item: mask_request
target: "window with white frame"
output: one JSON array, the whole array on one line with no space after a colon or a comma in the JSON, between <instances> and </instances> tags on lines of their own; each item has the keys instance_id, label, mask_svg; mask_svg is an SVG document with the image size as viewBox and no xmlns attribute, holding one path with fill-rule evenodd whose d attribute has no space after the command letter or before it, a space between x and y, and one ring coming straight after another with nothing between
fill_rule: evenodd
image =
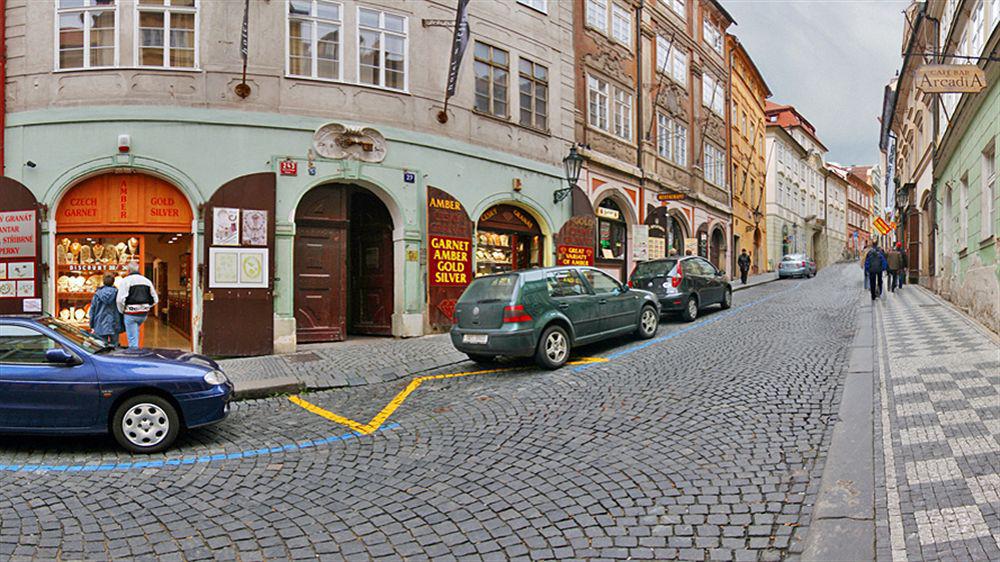
<instances>
[{"instance_id":1,"label":"window with white frame","mask_svg":"<svg viewBox=\"0 0 1000 562\"><path fill-rule=\"evenodd\" d=\"M686 166L687 136L687 128L676 120L662 113L658 113L657 118L657 150L659 155L669 160L682 167Z\"/></svg>"},{"instance_id":2,"label":"window with white frame","mask_svg":"<svg viewBox=\"0 0 1000 562\"><path fill-rule=\"evenodd\" d=\"M289 0L287 25L288 57L286 72L291 76L340 80L342 75L341 52L342 6L338 3L325 0Z\"/></svg>"},{"instance_id":3,"label":"window with white frame","mask_svg":"<svg viewBox=\"0 0 1000 562\"><path fill-rule=\"evenodd\" d=\"M547 0L516 0L521 4L525 5L543 13L547 13Z\"/></svg>"},{"instance_id":4,"label":"window with white frame","mask_svg":"<svg viewBox=\"0 0 1000 562\"><path fill-rule=\"evenodd\" d=\"M613 113L614 129L613 131L615 135L623 139L631 141L632 137L632 96L629 92L615 87Z\"/></svg>"},{"instance_id":5,"label":"window with white frame","mask_svg":"<svg viewBox=\"0 0 1000 562\"><path fill-rule=\"evenodd\" d=\"M601 130L609 130L608 118L609 108L609 84L605 81L589 75L588 80L588 123L592 126Z\"/></svg>"},{"instance_id":6,"label":"window with white frame","mask_svg":"<svg viewBox=\"0 0 1000 562\"><path fill-rule=\"evenodd\" d=\"M726 160L725 157L725 152L710 143L704 142L704 173L706 181L719 187L725 187Z\"/></svg>"},{"instance_id":7,"label":"window with white frame","mask_svg":"<svg viewBox=\"0 0 1000 562\"><path fill-rule=\"evenodd\" d=\"M1000 23L1000 0L991 0L991 21L990 28L991 30L997 27Z\"/></svg>"},{"instance_id":8,"label":"window with white frame","mask_svg":"<svg viewBox=\"0 0 1000 562\"><path fill-rule=\"evenodd\" d=\"M981 223L981 238L985 239L995 235L995 230L998 219L997 203L996 201L998 181L998 171L996 165L996 143L994 140L982 154Z\"/></svg>"},{"instance_id":9,"label":"window with white frame","mask_svg":"<svg viewBox=\"0 0 1000 562\"><path fill-rule=\"evenodd\" d=\"M686 87L687 83L687 56L679 46L673 45L665 37L658 35L656 41L656 49L657 71L672 77L674 81L681 85Z\"/></svg>"},{"instance_id":10,"label":"window with white frame","mask_svg":"<svg viewBox=\"0 0 1000 562\"><path fill-rule=\"evenodd\" d=\"M398 90L405 90L407 86L407 18L393 13L367 8L358 7L358 47L359 65L358 82L365 84Z\"/></svg>"},{"instance_id":11,"label":"window with white frame","mask_svg":"<svg viewBox=\"0 0 1000 562\"><path fill-rule=\"evenodd\" d=\"M966 175L961 178L960 183L959 204L960 202L960 248L968 248L968 221L969 193L968 176Z\"/></svg>"},{"instance_id":12,"label":"window with white frame","mask_svg":"<svg viewBox=\"0 0 1000 562\"><path fill-rule=\"evenodd\" d=\"M685 8L686 0L660 0L683 19L686 19L686 10Z\"/></svg>"},{"instance_id":13,"label":"window with white frame","mask_svg":"<svg viewBox=\"0 0 1000 562\"><path fill-rule=\"evenodd\" d=\"M56 70L117 67L117 5L115 0L56 0L57 43Z\"/></svg>"},{"instance_id":14,"label":"window with white frame","mask_svg":"<svg viewBox=\"0 0 1000 562\"><path fill-rule=\"evenodd\" d=\"M621 7L616 4L612 4L612 18L611 35L614 40L626 46L631 46L632 32L631 13L626 9Z\"/></svg>"},{"instance_id":15,"label":"window with white frame","mask_svg":"<svg viewBox=\"0 0 1000 562\"><path fill-rule=\"evenodd\" d=\"M986 18L985 7L986 9L985 0L978 0L971 13L969 22L970 32L969 46L970 52L966 55L973 56L978 56L983 52L985 37L985 24ZM974 64L978 62L972 59L967 59Z\"/></svg>"},{"instance_id":16,"label":"window with white frame","mask_svg":"<svg viewBox=\"0 0 1000 562\"><path fill-rule=\"evenodd\" d=\"M507 103L507 96L509 65L509 56L507 51L476 41L474 51L475 99L475 110L504 118L508 118Z\"/></svg>"},{"instance_id":17,"label":"window with white frame","mask_svg":"<svg viewBox=\"0 0 1000 562\"><path fill-rule=\"evenodd\" d=\"M138 32L136 36L137 50L136 48L137 66L169 68L198 68L198 0L138 0L137 12Z\"/></svg>"},{"instance_id":18,"label":"window with white frame","mask_svg":"<svg viewBox=\"0 0 1000 562\"><path fill-rule=\"evenodd\" d=\"M703 105L710 108L713 112L722 117L724 116L724 93L723 84L708 72L704 72L702 76L702 89Z\"/></svg>"},{"instance_id":19,"label":"window with white frame","mask_svg":"<svg viewBox=\"0 0 1000 562\"><path fill-rule=\"evenodd\" d=\"M721 31L707 19L703 19L703 41L720 54L723 52L723 37Z\"/></svg>"},{"instance_id":20,"label":"window with white frame","mask_svg":"<svg viewBox=\"0 0 1000 562\"><path fill-rule=\"evenodd\" d=\"M520 124L543 130L547 129L548 72L546 67L523 58L519 58L519 80Z\"/></svg>"},{"instance_id":21,"label":"window with white frame","mask_svg":"<svg viewBox=\"0 0 1000 562\"><path fill-rule=\"evenodd\" d=\"M607 35L608 29L608 0L586 0L586 25L598 30Z\"/></svg>"}]
</instances>

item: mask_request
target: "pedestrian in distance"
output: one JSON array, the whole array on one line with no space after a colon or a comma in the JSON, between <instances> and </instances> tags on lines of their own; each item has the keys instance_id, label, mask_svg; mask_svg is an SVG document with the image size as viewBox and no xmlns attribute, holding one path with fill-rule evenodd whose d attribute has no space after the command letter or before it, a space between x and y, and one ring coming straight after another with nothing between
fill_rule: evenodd
<instances>
[{"instance_id":1,"label":"pedestrian in distance","mask_svg":"<svg viewBox=\"0 0 1000 562\"><path fill-rule=\"evenodd\" d=\"M740 276L742 284L745 285L747 284L747 280L748 274L750 267L750 257L746 249L743 249L738 259L738 265L740 272Z\"/></svg>"},{"instance_id":2,"label":"pedestrian in distance","mask_svg":"<svg viewBox=\"0 0 1000 562\"><path fill-rule=\"evenodd\" d=\"M865 265L865 269L868 273L868 284L872 301L881 296L883 287L882 273L886 270L887 266L886 258L884 254L878 246L877 242L873 242L871 247L866 256Z\"/></svg>"},{"instance_id":3,"label":"pedestrian in distance","mask_svg":"<svg viewBox=\"0 0 1000 562\"><path fill-rule=\"evenodd\" d=\"M864 289L869 291L869 277L867 265L867 256L871 249L870 243L862 251L860 255L860 266L863 271L863 275Z\"/></svg>"},{"instance_id":4,"label":"pedestrian in distance","mask_svg":"<svg viewBox=\"0 0 1000 562\"><path fill-rule=\"evenodd\" d=\"M123 315L124 326L128 342L128 347L134 349L139 348L140 327L145 321L149 312L158 302L158 296L150 280L139 273L139 262L129 262L128 267L128 274L119 284L116 301L118 309Z\"/></svg>"},{"instance_id":5,"label":"pedestrian in distance","mask_svg":"<svg viewBox=\"0 0 1000 562\"><path fill-rule=\"evenodd\" d=\"M92 298L89 311L90 315L89 324L91 332L111 347L117 346L120 335L124 330L123 318L116 304L117 290L114 286L115 276L109 273L103 276L103 286L97 290Z\"/></svg>"},{"instance_id":6,"label":"pedestrian in distance","mask_svg":"<svg viewBox=\"0 0 1000 562\"><path fill-rule=\"evenodd\" d=\"M901 265L900 274L898 277L898 288L902 288L905 283L905 279L907 274L908 268L908 257L904 247L899 241L897 244L897 249L901 256Z\"/></svg>"},{"instance_id":7,"label":"pedestrian in distance","mask_svg":"<svg viewBox=\"0 0 1000 562\"><path fill-rule=\"evenodd\" d=\"M890 291L894 293L897 286L899 276L901 276L902 262L902 258L898 245L888 253L886 257Z\"/></svg>"}]
</instances>

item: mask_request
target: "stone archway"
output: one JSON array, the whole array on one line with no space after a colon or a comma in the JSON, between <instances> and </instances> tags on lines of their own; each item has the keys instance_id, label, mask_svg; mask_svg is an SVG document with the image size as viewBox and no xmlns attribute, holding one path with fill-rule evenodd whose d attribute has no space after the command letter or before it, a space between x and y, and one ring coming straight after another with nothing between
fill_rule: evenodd
<instances>
[{"instance_id":1,"label":"stone archway","mask_svg":"<svg viewBox=\"0 0 1000 562\"><path fill-rule=\"evenodd\" d=\"M724 229L716 224L711 231L709 259L717 269L725 269L725 259L727 251L727 243Z\"/></svg>"}]
</instances>

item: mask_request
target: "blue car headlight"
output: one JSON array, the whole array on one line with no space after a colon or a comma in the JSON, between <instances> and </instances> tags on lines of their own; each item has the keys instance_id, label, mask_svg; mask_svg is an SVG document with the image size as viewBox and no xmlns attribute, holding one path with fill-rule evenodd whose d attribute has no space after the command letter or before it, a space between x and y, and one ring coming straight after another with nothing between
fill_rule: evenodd
<instances>
[{"instance_id":1,"label":"blue car headlight","mask_svg":"<svg viewBox=\"0 0 1000 562\"><path fill-rule=\"evenodd\" d=\"M228 379L226 375L221 371L217 370L213 370L204 375L204 381L208 384L213 386L220 385L227 383Z\"/></svg>"}]
</instances>

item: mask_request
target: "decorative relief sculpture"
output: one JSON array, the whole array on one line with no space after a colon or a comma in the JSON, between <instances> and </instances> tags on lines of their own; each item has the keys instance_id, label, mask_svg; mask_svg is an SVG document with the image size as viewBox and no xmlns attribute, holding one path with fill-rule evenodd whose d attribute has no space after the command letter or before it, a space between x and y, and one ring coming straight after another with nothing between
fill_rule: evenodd
<instances>
[{"instance_id":1,"label":"decorative relief sculpture","mask_svg":"<svg viewBox=\"0 0 1000 562\"><path fill-rule=\"evenodd\" d=\"M335 159L357 160L373 163L381 162L386 157L387 147L385 139L379 131L370 127L352 127L337 123L329 123L319 128L314 135L313 146L317 154L324 158Z\"/></svg>"}]
</instances>

